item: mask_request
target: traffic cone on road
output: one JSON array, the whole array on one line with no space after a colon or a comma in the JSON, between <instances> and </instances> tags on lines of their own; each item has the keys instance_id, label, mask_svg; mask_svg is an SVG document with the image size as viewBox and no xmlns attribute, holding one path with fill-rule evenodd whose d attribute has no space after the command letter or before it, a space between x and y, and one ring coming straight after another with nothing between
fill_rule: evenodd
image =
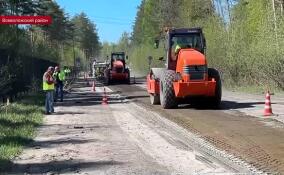
<instances>
[{"instance_id":1,"label":"traffic cone on road","mask_svg":"<svg viewBox=\"0 0 284 175\"><path fill-rule=\"evenodd\" d=\"M95 92L96 91L95 88L95 81L93 81L92 87L92 91Z\"/></svg>"},{"instance_id":2,"label":"traffic cone on road","mask_svg":"<svg viewBox=\"0 0 284 175\"><path fill-rule=\"evenodd\" d=\"M105 88L104 89L104 93L102 101L102 105L107 105L108 103L108 101Z\"/></svg>"},{"instance_id":3,"label":"traffic cone on road","mask_svg":"<svg viewBox=\"0 0 284 175\"><path fill-rule=\"evenodd\" d=\"M264 116L271 116L273 114L272 111L271 102L270 97L270 93L271 92L267 91L265 101L265 102Z\"/></svg>"}]
</instances>

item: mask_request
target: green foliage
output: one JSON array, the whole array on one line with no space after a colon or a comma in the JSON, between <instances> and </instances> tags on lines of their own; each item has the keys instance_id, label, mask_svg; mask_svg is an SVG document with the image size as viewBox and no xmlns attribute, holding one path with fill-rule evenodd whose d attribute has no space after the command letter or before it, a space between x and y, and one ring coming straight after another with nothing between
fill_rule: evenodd
<instances>
[{"instance_id":1,"label":"green foliage","mask_svg":"<svg viewBox=\"0 0 284 175\"><path fill-rule=\"evenodd\" d=\"M130 37L128 33L126 32L124 32L118 42L116 50L117 49L119 51L127 52L130 46Z\"/></svg>"},{"instance_id":2,"label":"green foliage","mask_svg":"<svg viewBox=\"0 0 284 175\"><path fill-rule=\"evenodd\" d=\"M162 48L158 51L153 48L154 38L157 37L164 27L202 27L206 37L207 45L206 55L210 66L218 69L221 73L224 84L231 86L245 86L256 85L265 88L277 88L284 89L284 44L284 15L283 2L274 0L275 4L274 8L271 0L208 0L143 0L138 9L131 39L130 46L127 51L130 56L132 65L139 71L145 73L148 71L148 56L153 56L154 60L152 67L157 66L163 66L164 62L157 61L159 57L164 56L165 52ZM111 47L119 48L122 43L118 43Z\"/></svg>"},{"instance_id":3,"label":"green foliage","mask_svg":"<svg viewBox=\"0 0 284 175\"><path fill-rule=\"evenodd\" d=\"M92 57L98 55L100 48L99 39L97 33L96 25L88 19L88 17L83 13L74 17L74 18L70 20L63 10L55 1L49 0L42 1L38 0L27 0L23 1L17 0L7 0L0 3L0 12L4 15L32 15L36 14L41 15L47 15L52 17L52 24L45 26L32 26L20 27L16 25L12 26L0 26L0 40L1 38L0 48L12 50L18 54L16 55L27 55L39 57L45 59L54 61L58 63L63 62L69 65L73 65L73 59L67 58L64 54L73 50L73 38L76 42L74 47L79 48L85 52L85 57ZM74 53L72 57L74 57Z\"/></svg>"},{"instance_id":4,"label":"green foliage","mask_svg":"<svg viewBox=\"0 0 284 175\"><path fill-rule=\"evenodd\" d=\"M117 45L113 43L105 42L103 42L102 45L101 53L100 54L100 58L104 59L104 60L108 59L106 58L109 57L111 53L112 52L116 51L116 47Z\"/></svg>"},{"instance_id":5,"label":"green foliage","mask_svg":"<svg viewBox=\"0 0 284 175\"><path fill-rule=\"evenodd\" d=\"M58 4L57 4L52 1L48 1L41 5L47 10L43 12L42 11L43 15L51 16L52 18L52 25L42 26L43 31L46 32L46 33L51 41L58 41L63 42L61 41L66 41L71 38L72 27L71 23L68 18L68 16L64 13L63 9L60 8Z\"/></svg>"},{"instance_id":6,"label":"green foliage","mask_svg":"<svg viewBox=\"0 0 284 175\"><path fill-rule=\"evenodd\" d=\"M130 37L128 33L126 32L124 32L120 38L117 44L107 42L103 42L101 47L102 47L100 54L100 57L104 59L105 60L110 56L111 52L125 52L127 55L130 47Z\"/></svg>"},{"instance_id":7,"label":"green foliage","mask_svg":"<svg viewBox=\"0 0 284 175\"><path fill-rule=\"evenodd\" d=\"M74 26L74 38L76 42L79 42L79 46L82 50L86 51L86 54L90 57L98 56L100 48L99 39L97 32L96 25L90 21L85 13L82 12L81 14L74 16L74 17L71 21Z\"/></svg>"},{"instance_id":8,"label":"green foliage","mask_svg":"<svg viewBox=\"0 0 284 175\"><path fill-rule=\"evenodd\" d=\"M140 47L136 47L131 50L129 54L130 63L129 64L132 69L134 69L136 74L139 74L146 75L147 72L149 72L149 61L148 57L151 56L154 58L152 61L150 66L153 67L160 67L166 63L163 61L158 60L158 58L163 57L165 58L165 53L163 53L163 45L161 48L157 49L153 49L153 46L151 45L145 44L141 44Z\"/></svg>"},{"instance_id":9,"label":"green foliage","mask_svg":"<svg viewBox=\"0 0 284 175\"><path fill-rule=\"evenodd\" d=\"M64 10L53 0L24 0L7 0L3 1L0 1L0 11L1 15L47 15L52 17L52 24L44 26L14 25L1 25L0 28L0 76L0 88L5 89L0 92L0 97L12 96L18 92L26 91L26 88L32 84L32 76L27 75L31 65L24 64L28 62L32 63L38 60L43 60L37 65L39 69L34 68L32 73L36 74L35 78L41 81L41 77L47 63L51 63L47 66L58 64L73 66L75 58L79 58L83 65L86 65L90 58L98 55L100 48L99 39L97 33L96 25L88 19L88 17L83 13L74 17L74 19L69 19L69 16L65 14Z\"/></svg>"}]
</instances>

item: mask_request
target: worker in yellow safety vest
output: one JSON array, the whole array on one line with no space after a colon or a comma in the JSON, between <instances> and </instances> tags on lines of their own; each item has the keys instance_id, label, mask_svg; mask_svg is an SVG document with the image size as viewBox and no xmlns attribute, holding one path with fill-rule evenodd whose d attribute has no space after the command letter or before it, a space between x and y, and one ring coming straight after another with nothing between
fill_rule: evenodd
<instances>
[{"instance_id":1,"label":"worker in yellow safety vest","mask_svg":"<svg viewBox=\"0 0 284 175\"><path fill-rule=\"evenodd\" d=\"M55 80L55 97L54 101L56 102L58 98L59 95L60 97L60 101L63 102L63 94L64 94L63 90L65 78L65 72L60 70L60 67L58 66L55 67L55 71L53 75L53 76Z\"/></svg>"},{"instance_id":2,"label":"worker in yellow safety vest","mask_svg":"<svg viewBox=\"0 0 284 175\"><path fill-rule=\"evenodd\" d=\"M47 115L53 113L54 113L53 101L54 85L54 79L52 75L53 75L54 68L50 66L44 74L43 77L43 90L44 90L46 94L45 105L45 114Z\"/></svg>"}]
</instances>

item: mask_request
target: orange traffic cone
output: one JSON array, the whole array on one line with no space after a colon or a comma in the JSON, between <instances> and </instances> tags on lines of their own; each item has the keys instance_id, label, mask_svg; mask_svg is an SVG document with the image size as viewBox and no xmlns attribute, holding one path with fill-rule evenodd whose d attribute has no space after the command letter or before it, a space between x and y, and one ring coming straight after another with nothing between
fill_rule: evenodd
<instances>
[{"instance_id":1,"label":"orange traffic cone","mask_svg":"<svg viewBox=\"0 0 284 175\"><path fill-rule=\"evenodd\" d=\"M265 102L264 116L271 116L273 114L272 111L271 102L270 97L270 93L271 92L267 91L265 101Z\"/></svg>"},{"instance_id":2,"label":"orange traffic cone","mask_svg":"<svg viewBox=\"0 0 284 175\"><path fill-rule=\"evenodd\" d=\"M104 93L102 101L102 105L107 105L108 103L106 92L105 87L104 89Z\"/></svg>"},{"instance_id":3,"label":"orange traffic cone","mask_svg":"<svg viewBox=\"0 0 284 175\"><path fill-rule=\"evenodd\" d=\"M93 81L92 90L93 92L97 91L95 89L95 81Z\"/></svg>"}]
</instances>

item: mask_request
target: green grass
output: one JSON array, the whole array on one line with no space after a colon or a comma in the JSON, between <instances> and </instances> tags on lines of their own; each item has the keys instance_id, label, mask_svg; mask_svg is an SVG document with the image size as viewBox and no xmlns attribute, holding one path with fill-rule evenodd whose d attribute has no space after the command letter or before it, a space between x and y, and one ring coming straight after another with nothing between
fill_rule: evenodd
<instances>
[{"instance_id":1,"label":"green grass","mask_svg":"<svg viewBox=\"0 0 284 175\"><path fill-rule=\"evenodd\" d=\"M32 142L35 135L36 127L42 123L43 115L43 107L44 97L41 93L41 95L29 95L24 97L18 102L13 103L8 106L4 106L0 107L0 170L6 166L10 161L12 159L16 156L20 154L24 146Z\"/></svg>"}]
</instances>

